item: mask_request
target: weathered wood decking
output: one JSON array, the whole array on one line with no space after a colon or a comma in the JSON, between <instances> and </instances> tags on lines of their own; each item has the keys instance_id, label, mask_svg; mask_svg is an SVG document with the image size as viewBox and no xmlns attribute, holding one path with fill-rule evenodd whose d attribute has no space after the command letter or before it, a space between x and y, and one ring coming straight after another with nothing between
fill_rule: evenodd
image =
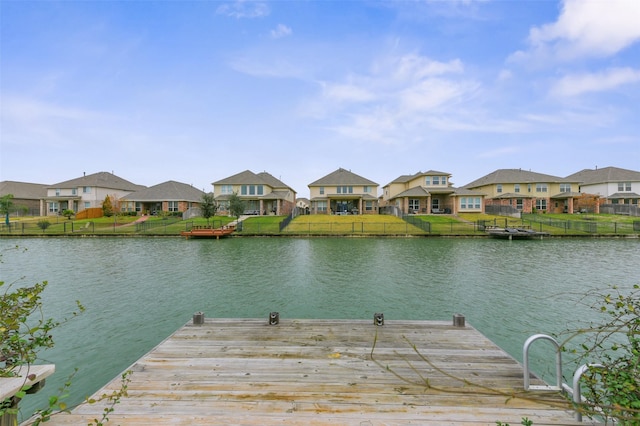
<instances>
[{"instance_id":1,"label":"weathered wood decking","mask_svg":"<svg viewBox=\"0 0 640 426\"><path fill-rule=\"evenodd\" d=\"M586 424L574 422L573 415L563 398L553 393L523 393L523 367L471 326L455 327L449 322L415 321L386 321L384 326L375 326L371 320L281 320L279 324L270 326L267 320L241 319L208 319L201 325L187 324L134 364L127 397L123 398L109 417L111 424L130 425L327 425L495 425L497 421L518 425L523 416L533 420L535 426ZM85 424L95 418L100 418L103 406L97 404L78 407L73 413L54 416L50 425ZM118 389L121 383L118 377L95 395Z\"/></svg>"}]
</instances>

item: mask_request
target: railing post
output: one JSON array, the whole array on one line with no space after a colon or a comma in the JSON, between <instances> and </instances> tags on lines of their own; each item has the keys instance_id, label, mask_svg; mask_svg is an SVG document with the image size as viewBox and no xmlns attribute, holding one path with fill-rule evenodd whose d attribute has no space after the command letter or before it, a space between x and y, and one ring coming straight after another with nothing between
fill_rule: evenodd
<instances>
[{"instance_id":1,"label":"railing post","mask_svg":"<svg viewBox=\"0 0 640 426\"><path fill-rule=\"evenodd\" d=\"M579 367L574 374L573 379L572 387L573 391L573 402L576 407L576 420L580 422L582 421L582 414L577 406L582 403L580 380L584 373L591 368L604 368L603 364L586 364Z\"/></svg>"}]
</instances>

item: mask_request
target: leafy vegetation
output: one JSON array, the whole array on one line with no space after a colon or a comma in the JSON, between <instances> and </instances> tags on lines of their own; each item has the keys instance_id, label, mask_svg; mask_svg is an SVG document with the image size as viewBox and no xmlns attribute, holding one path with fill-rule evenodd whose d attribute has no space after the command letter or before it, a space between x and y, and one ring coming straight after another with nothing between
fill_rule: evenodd
<instances>
[{"instance_id":1,"label":"leafy vegetation","mask_svg":"<svg viewBox=\"0 0 640 426\"><path fill-rule=\"evenodd\" d=\"M576 363L590 366L583 376L585 402L576 407L588 416L601 416L609 420L614 420L621 425L637 425L640 420L640 285L635 285L632 290L627 292L615 287L604 293L597 291L588 292L582 300L601 313L604 317L602 322L587 328L570 332L563 344L564 348L575 339L581 339L578 347L570 351L577 356Z\"/></svg>"},{"instance_id":2,"label":"leafy vegetation","mask_svg":"<svg viewBox=\"0 0 640 426\"><path fill-rule=\"evenodd\" d=\"M207 193L202 196L200 206L201 214L203 218L207 219L207 225L209 225L209 219L215 215L218 209L218 206L215 200L213 193Z\"/></svg>"},{"instance_id":3,"label":"leafy vegetation","mask_svg":"<svg viewBox=\"0 0 640 426\"><path fill-rule=\"evenodd\" d=\"M102 204L103 214L105 217L109 217L113 216L114 212L113 204L110 196L107 195L104 200Z\"/></svg>"},{"instance_id":4,"label":"leafy vegetation","mask_svg":"<svg viewBox=\"0 0 640 426\"><path fill-rule=\"evenodd\" d=\"M239 197L237 193L232 193L229 198L229 210L230 214L236 218L238 218L244 213L245 207L245 202Z\"/></svg>"}]
</instances>

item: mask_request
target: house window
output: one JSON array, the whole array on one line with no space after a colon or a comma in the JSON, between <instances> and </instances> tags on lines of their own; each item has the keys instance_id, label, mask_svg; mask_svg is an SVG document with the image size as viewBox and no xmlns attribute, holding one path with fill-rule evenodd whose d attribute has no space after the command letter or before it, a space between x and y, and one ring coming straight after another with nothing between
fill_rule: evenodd
<instances>
[{"instance_id":1,"label":"house window","mask_svg":"<svg viewBox=\"0 0 640 426\"><path fill-rule=\"evenodd\" d=\"M530 193L532 189L532 185L530 184L528 184L527 187L529 193Z\"/></svg>"},{"instance_id":2,"label":"house window","mask_svg":"<svg viewBox=\"0 0 640 426\"><path fill-rule=\"evenodd\" d=\"M442 185L446 185L447 183L447 177L443 176L441 179L441 181Z\"/></svg>"},{"instance_id":3,"label":"house window","mask_svg":"<svg viewBox=\"0 0 640 426\"><path fill-rule=\"evenodd\" d=\"M338 186L337 189L337 193L340 194L352 194L353 192L353 187L351 186Z\"/></svg>"},{"instance_id":4,"label":"house window","mask_svg":"<svg viewBox=\"0 0 640 426\"><path fill-rule=\"evenodd\" d=\"M319 189L319 193L320 195L324 195L325 193L325 189L324 187L320 187Z\"/></svg>"},{"instance_id":5,"label":"house window","mask_svg":"<svg viewBox=\"0 0 640 426\"><path fill-rule=\"evenodd\" d=\"M136 202L135 205L135 210L136 212L140 212L142 209L142 203L140 202Z\"/></svg>"},{"instance_id":6,"label":"house window","mask_svg":"<svg viewBox=\"0 0 640 426\"><path fill-rule=\"evenodd\" d=\"M431 178L432 177L429 176L425 177L425 184L426 186L430 186L431 184Z\"/></svg>"},{"instance_id":7,"label":"house window","mask_svg":"<svg viewBox=\"0 0 640 426\"><path fill-rule=\"evenodd\" d=\"M516 209L518 210L522 210L523 208L523 199L519 198L521 199L516 199Z\"/></svg>"},{"instance_id":8,"label":"house window","mask_svg":"<svg viewBox=\"0 0 640 426\"><path fill-rule=\"evenodd\" d=\"M77 196L77 188L72 188L71 193L71 194L75 196L76 194Z\"/></svg>"},{"instance_id":9,"label":"house window","mask_svg":"<svg viewBox=\"0 0 640 426\"><path fill-rule=\"evenodd\" d=\"M59 204L56 202L49 202L48 205L48 212L51 213L57 213L59 210Z\"/></svg>"},{"instance_id":10,"label":"house window","mask_svg":"<svg viewBox=\"0 0 640 426\"><path fill-rule=\"evenodd\" d=\"M326 212L327 210L327 201L317 201L316 204L317 208L315 209L319 212Z\"/></svg>"},{"instance_id":11,"label":"house window","mask_svg":"<svg viewBox=\"0 0 640 426\"><path fill-rule=\"evenodd\" d=\"M232 185L221 185L221 194L225 195L229 195L233 193Z\"/></svg>"},{"instance_id":12,"label":"house window","mask_svg":"<svg viewBox=\"0 0 640 426\"><path fill-rule=\"evenodd\" d=\"M363 189L363 193L371 193L371 187L369 186L364 186Z\"/></svg>"},{"instance_id":13,"label":"house window","mask_svg":"<svg viewBox=\"0 0 640 426\"><path fill-rule=\"evenodd\" d=\"M537 184L536 185L536 192L540 193L542 192L546 193L548 189L548 187L546 183L539 183Z\"/></svg>"},{"instance_id":14,"label":"house window","mask_svg":"<svg viewBox=\"0 0 640 426\"><path fill-rule=\"evenodd\" d=\"M60 189L56 189L55 192L55 196L60 196Z\"/></svg>"},{"instance_id":15,"label":"house window","mask_svg":"<svg viewBox=\"0 0 640 426\"><path fill-rule=\"evenodd\" d=\"M247 195L247 187L246 185L242 185L241 188L241 195Z\"/></svg>"},{"instance_id":16,"label":"house window","mask_svg":"<svg viewBox=\"0 0 640 426\"><path fill-rule=\"evenodd\" d=\"M520 184L514 184L514 192L516 193L520 193Z\"/></svg>"},{"instance_id":17,"label":"house window","mask_svg":"<svg viewBox=\"0 0 640 426\"><path fill-rule=\"evenodd\" d=\"M465 197L461 197L460 200L460 209L467 209L467 198Z\"/></svg>"},{"instance_id":18,"label":"house window","mask_svg":"<svg viewBox=\"0 0 640 426\"><path fill-rule=\"evenodd\" d=\"M87 194L90 193L91 193L91 187L87 186L83 187L83 193Z\"/></svg>"},{"instance_id":19,"label":"house window","mask_svg":"<svg viewBox=\"0 0 640 426\"><path fill-rule=\"evenodd\" d=\"M264 189L263 185L257 185L256 190L257 188L257 195L263 195L264 193Z\"/></svg>"},{"instance_id":20,"label":"house window","mask_svg":"<svg viewBox=\"0 0 640 426\"><path fill-rule=\"evenodd\" d=\"M481 207L481 197L476 197L475 200L474 208L476 209L480 209Z\"/></svg>"},{"instance_id":21,"label":"house window","mask_svg":"<svg viewBox=\"0 0 640 426\"><path fill-rule=\"evenodd\" d=\"M618 191L631 191L631 182L619 182L618 185Z\"/></svg>"},{"instance_id":22,"label":"house window","mask_svg":"<svg viewBox=\"0 0 640 426\"><path fill-rule=\"evenodd\" d=\"M498 184L497 183L496 188L497 193L502 193L503 191L503 189L502 184Z\"/></svg>"},{"instance_id":23,"label":"house window","mask_svg":"<svg viewBox=\"0 0 640 426\"><path fill-rule=\"evenodd\" d=\"M438 176L434 176L432 180L433 180L433 185L436 186L434 185L439 185L440 183L439 177Z\"/></svg>"},{"instance_id":24,"label":"house window","mask_svg":"<svg viewBox=\"0 0 640 426\"><path fill-rule=\"evenodd\" d=\"M545 199L537 199L536 202L536 208L539 210L546 210L547 208L547 200Z\"/></svg>"},{"instance_id":25,"label":"house window","mask_svg":"<svg viewBox=\"0 0 640 426\"><path fill-rule=\"evenodd\" d=\"M420 200L418 199L409 199L409 210L412 211L418 211L420 207Z\"/></svg>"},{"instance_id":26,"label":"house window","mask_svg":"<svg viewBox=\"0 0 640 426\"><path fill-rule=\"evenodd\" d=\"M365 210L368 211L372 211L373 209L373 201L366 201L365 204Z\"/></svg>"},{"instance_id":27,"label":"house window","mask_svg":"<svg viewBox=\"0 0 640 426\"><path fill-rule=\"evenodd\" d=\"M169 201L168 204L168 211L171 212L177 212L179 211L178 207L179 203L178 201Z\"/></svg>"},{"instance_id":28,"label":"house window","mask_svg":"<svg viewBox=\"0 0 640 426\"><path fill-rule=\"evenodd\" d=\"M571 184L565 184L561 183L560 186L560 192L562 193L566 192L567 193L571 192Z\"/></svg>"},{"instance_id":29,"label":"house window","mask_svg":"<svg viewBox=\"0 0 640 426\"><path fill-rule=\"evenodd\" d=\"M255 195L256 190L255 185L249 185L249 195Z\"/></svg>"}]
</instances>

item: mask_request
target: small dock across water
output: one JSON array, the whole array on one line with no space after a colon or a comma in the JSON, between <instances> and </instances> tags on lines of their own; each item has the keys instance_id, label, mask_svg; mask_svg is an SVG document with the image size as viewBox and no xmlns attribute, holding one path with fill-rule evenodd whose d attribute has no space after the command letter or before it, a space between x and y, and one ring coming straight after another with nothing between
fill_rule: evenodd
<instances>
[{"instance_id":1,"label":"small dock across water","mask_svg":"<svg viewBox=\"0 0 640 426\"><path fill-rule=\"evenodd\" d=\"M532 419L534 426L590 424L576 422L570 406L558 392L523 392L523 370L520 364L471 326L454 322L381 320L382 325L375 325L374 321L354 320L226 319L210 319L194 315L194 322L184 326L131 366L133 373L128 388L128 397L124 397L109 416L110 424L129 425L495 425L497 421L518 425L523 417ZM79 406L70 414L58 414L51 419L50 425L81 425L101 416L104 405L97 404ZM119 376L97 392L96 396L121 388ZM543 384L534 377L531 384Z\"/></svg>"}]
</instances>

